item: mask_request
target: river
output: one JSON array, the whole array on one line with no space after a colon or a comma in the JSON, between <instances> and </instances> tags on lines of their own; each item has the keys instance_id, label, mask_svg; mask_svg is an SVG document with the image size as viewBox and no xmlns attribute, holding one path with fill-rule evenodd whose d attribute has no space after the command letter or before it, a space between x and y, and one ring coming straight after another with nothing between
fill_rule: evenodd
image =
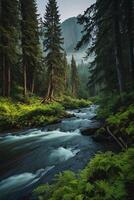
<instances>
[{"instance_id":1,"label":"river","mask_svg":"<svg viewBox=\"0 0 134 200\"><path fill-rule=\"evenodd\" d=\"M64 119L59 123L36 129L32 129L21 132L15 134L9 133L0 137L0 200L13 200L28 199L24 196L26 196L36 187L40 184L43 183L51 182L55 174L65 170L72 170L76 172L84 168L87 163L96 152L103 149L102 145L93 141L92 137L86 136L81 135L80 130L91 127L98 126L98 122L95 121L94 118L96 114L96 106L91 106L88 108L84 108L76 110L68 111L75 116L68 119Z\"/></svg>"}]
</instances>

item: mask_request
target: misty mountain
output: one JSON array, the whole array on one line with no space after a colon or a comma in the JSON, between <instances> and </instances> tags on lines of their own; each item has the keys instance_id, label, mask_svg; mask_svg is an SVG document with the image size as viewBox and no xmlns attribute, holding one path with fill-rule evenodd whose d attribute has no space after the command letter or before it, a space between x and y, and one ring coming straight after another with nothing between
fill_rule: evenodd
<instances>
[{"instance_id":1,"label":"misty mountain","mask_svg":"<svg viewBox=\"0 0 134 200\"><path fill-rule=\"evenodd\" d=\"M83 25L81 25L77 23L77 18L75 17L71 17L73 18L70 18L64 21L61 26L62 27L62 31L64 40L64 49L66 50L68 59L70 62L72 54L74 54L76 60L79 64L83 59L83 58L85 55L85 53L86 47L81 49L78 51L74 53L74 49L79 41L81 40L82 36Z\"/></svg>"},{"instance_id":2,"label":"misty mountain","mask_svg":"<svg viewBox=\"0 0 134 200\"><path fill-rule=\"evenodd\" d=\"M62 31L64 39L64 48L65 48L67 53L73 52L73 51L77 44L80 40L82 36L82 35L81 31L83 30L83 26L77 23L77 18L75 17L71 17L73 18L70 18L64 21L61 26L62 27Z\"/></svg>"}]
</instances>

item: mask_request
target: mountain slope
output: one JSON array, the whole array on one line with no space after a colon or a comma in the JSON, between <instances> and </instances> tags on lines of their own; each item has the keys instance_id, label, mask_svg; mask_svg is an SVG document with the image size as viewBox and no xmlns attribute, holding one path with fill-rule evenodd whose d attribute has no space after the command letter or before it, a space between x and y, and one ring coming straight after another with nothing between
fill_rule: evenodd
<instances>
[{"instance_id":1,"label":"mountain slope","mask_svg":"<svg viewBox=\"0 0 134 200\"><path fill-rule=\"evenodd\" d=\"M64 39L64 47L67 53L72 53L78 42L81 39L82 35L81 31L83 30L83 26L77 23L77 18L75 17L71 17L73 18L70 18L64 21L61 26L62 27L62 31Z\"/></svg>"}]
</instances>

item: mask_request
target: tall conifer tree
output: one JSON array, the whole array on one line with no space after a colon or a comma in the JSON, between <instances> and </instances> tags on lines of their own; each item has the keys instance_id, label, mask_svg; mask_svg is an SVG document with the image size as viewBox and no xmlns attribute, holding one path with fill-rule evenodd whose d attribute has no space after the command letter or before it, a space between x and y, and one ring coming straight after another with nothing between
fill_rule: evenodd
<instances>
[{"instance_id":1,"label":"tall conifer tree","mask_svg":"<svg viewBox=\"0 0 134 200\"><path fill-rule=\"evenodd\" d=\"M17 52L18 34L18 29L17 31L18 23L18 18L19 20L18 13L18 1L16 0L11 0L13 1L7 0L1 0L0 3L0 51L1 61L2 81L2 92L3 96L10 96L11 92L11 85L13 69L14 66L17 62Z\"/></svg>"},{"instance_id":2,"label":"tall conifer tree","mask_svg":"<svg viewBox=\"0 0 134 200\"><path fill-rule=\"evenodd\" d=\"M94 4L85 11L84 15L79 18L79 22L84 25L84 35L81 41L77 47L79 47L88 42L88 43L93 44L89 47L87 56L94 52L95 58L92 64L92 70L90 67L90 75L89 86L99 84L99 86L102 84L104 88L100 87L104 91L119 91L121 99L123 100L123 93L133 88L133 75L134 69L133 65L134 61L133 40L133 32L134 28L133 23L134 4L133 0L125 1L127 0L97 0L95 4Z\"/></svg>"},{"instance_id":3,"label":"tall conifer tree","mask_svg":"<svg viewBox=\"0 0 134 200\"><path fill-rule=\"evenodd\" d=\"M64 68L63 72L64 76L64 89L66 90L68 86L68 67L67 56L66 52L64 52L63 59L63 64Z\"/></svg>"},{"instance_id":4,"label":"tall conifer tree","mask_svg":"<svg viewBox=\"0 0 134 200\"><path fill-rule=\"evenodd\" d=\"M47 94L43 102L47 100L50 101L54 100L54 95L55 95L60 92L63 85L63 71L64 69L62 57L62 47L61 47L63 42L61 30L60 17L56 0L49 0L47 5L46 8L46 12L44 18L44 31L45 29L44 38L44 49L46 56L46 61L48 77L48 87Z\"/></svg>"},{"instance_id":5,"label":"tall conifer tree","mask_svg":"<svg viewBox=\"0 0 134 200\"><path fill-rule=\"evenodd\" d=\"M71 80L72 94L75 98L77 95L79 83L79 79L78 74L76 62L74 58L74 56L72 56L71 65Z\"/></svg>"},{"instance_id":6,"label":"tall conifer tree","mask_svg":"<svg viewBox=\"0 0 134 200\"><path fill-rule=\"evenodd\" d=\"M36 1L34 0L20 0L21 4L21 9L22 21L21 25L22 35L22 54L23 76L23 83L24 91L24 95L25 97L27 93L27 89L31 92L35 91L34 90L34 83L36 70L38 67L39 63L40 51L39 46L39 42L38 27L37 12Z\"/></svg>"}]
</instances>

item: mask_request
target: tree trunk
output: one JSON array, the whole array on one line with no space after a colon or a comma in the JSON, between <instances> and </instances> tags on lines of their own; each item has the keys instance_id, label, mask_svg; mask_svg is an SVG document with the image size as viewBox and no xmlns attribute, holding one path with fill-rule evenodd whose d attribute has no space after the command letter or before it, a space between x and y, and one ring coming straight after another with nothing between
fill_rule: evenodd
<instances>
[{"instance_id":1,"label":"tree trunk","mask_svg":"<svg viewBox=\"0 0 134 200\"><path fill-rule=\"evenodd\" d=\"M122 53L121 40L120 28L119 15L120 10L119 7L119 0L115 0L113 1L114 3L113 11L114 13L113 21L114 35L115 51L116 66L118 82L120 95L123 96L121 95L125 90L125 86L124 69L122 57Z\"/></svg>"},{"instance_id":2,"label":"tree trunk","mask_svg":"<svg viewBox=\"0 0 134 200\"><path fill-rule=\"evenodd\" d=\"M3 81L2 79L3 84L2 93L3 96L6 96L6 91L5 93L6 87L6 78L5 74L6 72L5 59L5 55L3 55L2 62L2 67L3 73L2 71L3 75L2 74L3 78L2 77Z\"/></svg>"},{"instance_id":3,"label":"tree trunk","mask_svg":"<svg viewBox=\"0 0 134 200\"><path fill-rule=\"evenodd\" d=\"M10 66L8 66L7 73L7 96L10 97L11 89L11 70Z\"/></svg>"},{"instance_id":4,"label":"tree trunk","mask_svg":"<svg viewBox=\"0 0 134 200\"><path fill-rule=\"evenodd\" d=\"M35 79L33 77L31 88L31 93L33 94L34 93L35 83Z\"/></svg>"},{"instance_id":5,"label":"tree trunk","mask_svg":"<svg viewBox=\"0 0 134 200\"><path fill-rule=\"evenodd\" d=\"M48 88L46 97L43 99L42 103L47 102L49 102L50 100L50 102L54 100L55 100L54 97L54 93L53 80L53 70L52 70L49 80Z\"/></svg>"},{"instance_id":6,"label":"tree trunk","mask_svg":"<svg viewBox=\"0 0 134 200\"><path fill-rule=\"evenodd\" d=\"M129 58L130 62L128 63L130 63L129 70L130 77L133 83L134 79L133 81L134 77L134 45L133 41L134 43L133 38L133 16L134 18L133 13L133 0L127 0L125 5L126 11L127 25L128 35L129 51Z\"/></svg>"},{"instance_id":7,"label":"tree trunk","mask_svg":"<svg viewBox=\"0 0 134 200\"><path fill-rule=\"evenodd\" d=\"M27 76L26 69L26 65L24 63L23 70L23 84L24 92L23 90L24 94L24 97L26 97L27 93Z\"/></svg>"},{"instance_id":8,"label":"tree trunk","mask_svg":"<svg viewBox=\"0 0 134 200\"><path fill-rule=\"evenodd\" d=\"M52 80L50 80L49 84L46 98L51 101L53 100L53 96L54 92Z\"/></svg>"},{"instance_id":9,"label":"tree trunk","mask_svg":"<svg viewBox=\"0 0 134 200\"><path fill-rule=\"evenodd\" d=\"M76 94L76 87L74 83L73 82L72 89L72 94L75 98Z\"/></svg>"}]
</instances>

